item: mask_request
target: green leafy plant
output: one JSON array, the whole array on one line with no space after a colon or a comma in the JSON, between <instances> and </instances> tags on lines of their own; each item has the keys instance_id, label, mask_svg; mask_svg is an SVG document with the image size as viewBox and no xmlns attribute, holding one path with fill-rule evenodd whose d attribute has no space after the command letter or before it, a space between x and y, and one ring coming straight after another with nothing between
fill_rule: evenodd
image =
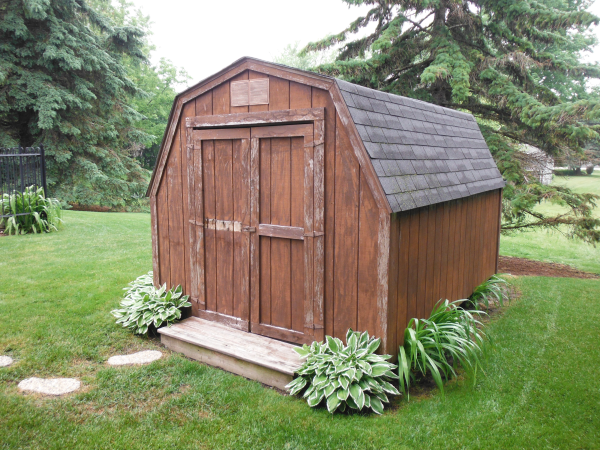
<instances>
[{"instance_id":1,"label":"green leafy plant","mask_svg":"<svg viewBox=\"0 0 600 450\"><path fill-rule=\"evenodd\" d=\"M5 234L20 234L50 232L58 230L58 225L62 223L62 217L60 201L54 198L45 198L43 187L28 186L23 193L16 191L12 193L4 193L0 200L0 207L1 215L8 215L13 214L13 216L0 218L0 226L5 227Z\"/></svg>"},{"instance_id":2,"label":"green leafy plant","mask_svg":"<svg viewBox=\"0 0 600 450\"><path fill-rule=\"evenodd\" d=\"M485 313L478 311L470 311L462 309L458 305L462 300L451 302L446 300L438 302L428 319L411 319L405 331L404 344L399 349L399 379L400 389L403 393L408 391L411 381L415 377L415 373L421 373L424 377L428 372L432 375L435 382L443 394L443 380L447 380L452 376L456 376L456 368L459 363L466 370L471 370L475 373L481 366L479 357L486 334L479 328L483 325L475 317Z\"/></svg>"},{"instance_id":3,"label":"green leafy plant","mask_svg":"<svg viewBox=\"0 0 600 450\"><path fill-rule=\"evenodd\" d=\"M169 326L181 318L181 309L191 306L186 295L182 295L181 285L167 291L165 284L157 290L153 285L153 272L151 271L139 277L123 289L127 291L120 304L121 308L110 312L117 318L116 323L130 329L136 334L146 334L151 327L158 328L165 325Z\"/></svg>"},{"instance_id":4,"label":"green leafy plant","mask_svg":"<svg viewBox=\"0 0 600 450\"><path fill-rule=\"evenodd\" d=\"M508 284L505 280L496 275L494 275L475 288L474 292L469 298L470 301L475 309L479 309L482 304L488 309L490 305L490 302L497 301L502 307L505 301L510 301L509 291L507 290Z\"/></svg>"},{"instance_id":5,"label":"green leafy plant","mask_svg":"<svg viewBox=\"0 0 600 450\"><path fill-rule=\"evenodd\" d=\"M302 348L296 348L297 354L307 359L297 371L298 377L286 386L292 396L304 391L303 396L311 407L317 407L324 399L330 414L337 410L343 412L348 408L355 410L371 409L378 414L382 414L385 403L389 402L387 394L400 395L397 389L389 382L396 377L393 371L397 366L388 362L390 355L380 355L374 354L380 344L380 340L369 336L367 332L361 334L350 329L346 334L346 347L340 339L327 336L324 343L314 342L309 346L305 344Z\"/></svg>"}]
</instances>

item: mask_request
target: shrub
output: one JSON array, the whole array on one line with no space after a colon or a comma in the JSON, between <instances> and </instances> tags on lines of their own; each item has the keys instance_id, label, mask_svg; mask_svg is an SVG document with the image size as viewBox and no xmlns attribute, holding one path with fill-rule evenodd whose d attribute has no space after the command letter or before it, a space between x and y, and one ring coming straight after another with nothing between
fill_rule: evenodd
<instances>
[{"instance_id":1,"label":"shrub","mask_svg":"<svg viewBox=\"0 0 600 450\"><path fill-rule=\"evenodd\" d=\"M110 312L117 318L116 323L120 324L138 334L146 334L153 325L156 329L165 325L170 326L177 320L181 318L181 309L191 306L186 295L182 295L181 285L168 291L165 284L157 290L153 285L153 272L151 271L139 277L123 289L127 291L120 305L122 309L117 309Z\"/></svg>"},{"instance_id":2,"label":"shrub","mask_svg":"<svg viewBox=\"0 0 600 450\"><path fill-rule=\"evenodd\" d=\"M586 172L589 176L590 175L593 173L594 169L594 165L593 164L589 164L591 165L586 166Z\"/></svg>"},{"instance_id":3,"label":"shrub","mask_svg":"<svg viewBox=\"0 0 600 450\"><path fill-rule=\"evenodd\" d=\"M399 383L401 392L407 392L415 373L425 375L430 372L435 382L443 394L443 380L447 380L452 376L456 376L456 367L459 363L463 368L475 371L481 366L479 357L486 334L477 327L482 325L474 316L485 313L477 311L470 311L462 309L458 306L458 302L450 302L447 300L438 302L428 319L411 319L405 331L404 340L404 345L399 348Z\"/></svg>"},{"instance_id":4,"label":"shrub","mask_svg":"<svg viewBox=\"0 0 600 450\"><path fill-rule=\"evenodd\" d=\"M306 361L297 371L298 377L286 386L292 396L305 390L303 396L311 407L317 407L324 399L330 414L339 409L343 413L348 407L355 410L372 409L376 414L381 414L384 408L383 404L389 402L387 394L399 395L397 389L389 382L396 377L393 371L397 366L388 362L389 355L380 355L374 354L380 344L380 339L370 338L367 332L361 334L348 329L346 337L347 344L345 347L340 339L327 336L325 343L314 342L309 346L305 344L302 348L295 349L301 357L305 357Z\"/></svg>"},{"instance_id":5,"label":"shrub","mask_svg":"<svg viewBox=\"0 0 600 450\"><path fill-rule=\"evenodd\" d=\"M495 300L502 306L504 305L504 301L509 301L510 299L507 287L507 282L495 274L476 288L469 298L475 309L478 309L482 303L486 309L489 308L490 302Z\"/></svg>"},{"instance_id":6,"label":"shrub","mask_svg":"<svg viewBox=\"0 0 600 450\"><path fill-rule=\"evenodd\" d=\"M574 176L578 175L575 170L571 169L554 169L553 172L554 175L561 176Z\"/></svg>"},{"instance_id":7,"label":"shrub","mask_svg":"<svg viewBox=\"0 0 600 450\"><path fill-rule=\"evenodd\" d=\"M61 206L59 200L52 198L46 198L42 187L29 186L25 188L25 192L21 193L16 191L10 194L6 193L2 195L0 206L1 215L29 213L29 214L0 218L0 226L4 226L6 234L21 234L57 231L59 225L62 221Z\"/></svg>"}]
</instances>

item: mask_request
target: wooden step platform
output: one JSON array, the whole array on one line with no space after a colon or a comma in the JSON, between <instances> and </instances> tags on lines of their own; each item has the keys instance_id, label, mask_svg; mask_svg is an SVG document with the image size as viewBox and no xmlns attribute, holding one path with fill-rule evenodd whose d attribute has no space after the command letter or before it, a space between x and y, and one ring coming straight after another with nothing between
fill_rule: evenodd
<instances>
[{"instance_id":1,"label":"wooden step platform","mask_svg":"<svg viewBox=\"0 0 600 450\"><path fill-rule=\"evenodd\" d=\"M169 327L163 327L158 330L161 335L161 342L168 348L174 351L182 353L188 357L283 390L285 386L293 379L294 371L304 362L293 349L295 345L258 335L231 328L216 322L208 321L195 317L191 317Z\"/></svg>"}]
</instances>

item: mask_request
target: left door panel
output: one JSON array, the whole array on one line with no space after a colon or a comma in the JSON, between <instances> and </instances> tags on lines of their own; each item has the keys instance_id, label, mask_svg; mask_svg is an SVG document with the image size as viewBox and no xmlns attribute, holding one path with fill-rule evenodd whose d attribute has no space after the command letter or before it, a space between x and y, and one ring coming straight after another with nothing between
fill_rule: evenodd
<instances>
[{"instance_id":1,"label":"left door panel","mask_svg":"<svg viewBox=\"0 0 600 450\"><path fill-rule=\"evenodd\" d=\"M232 129L193 130L188 147L188 170L190 218L190 267L192 271L192 301L195 305L194 314L203 318L220 322L247 331L249 327L250 280L249 271L250 194L249 169L250 129Z\"/></svg>"}]
</instances>

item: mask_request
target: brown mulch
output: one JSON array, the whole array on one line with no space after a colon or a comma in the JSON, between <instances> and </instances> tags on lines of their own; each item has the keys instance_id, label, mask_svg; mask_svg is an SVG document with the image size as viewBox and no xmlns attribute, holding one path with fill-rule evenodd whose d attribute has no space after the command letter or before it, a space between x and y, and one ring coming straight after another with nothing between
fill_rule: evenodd
<instances>
[{"instance_id":1,"label":"brown mulch","mask_svg":"<svg viewBox=\"0 0 600 450\"><path fill-rule=\"evenodd\" d=\"M554 263L538 261L521 258L504 256L499 256L498 273L506 273L518 276L534 276L578 278L589 279L595 279L600 278L600 275L592 273L581 271L569 265Z\"/></svg>"},{"instance_id":2,"label":"brown mulch","mask_svg":"<svg viewBox=\"0 0 600 450\"><path fill-rule=\"evenodd\" d=\"M70 203L71 209L75 211L82 211L103 212L110 212L111 208L107 206L89 205L82 205L75 203Z\"/></svg>"}]
</instances>

